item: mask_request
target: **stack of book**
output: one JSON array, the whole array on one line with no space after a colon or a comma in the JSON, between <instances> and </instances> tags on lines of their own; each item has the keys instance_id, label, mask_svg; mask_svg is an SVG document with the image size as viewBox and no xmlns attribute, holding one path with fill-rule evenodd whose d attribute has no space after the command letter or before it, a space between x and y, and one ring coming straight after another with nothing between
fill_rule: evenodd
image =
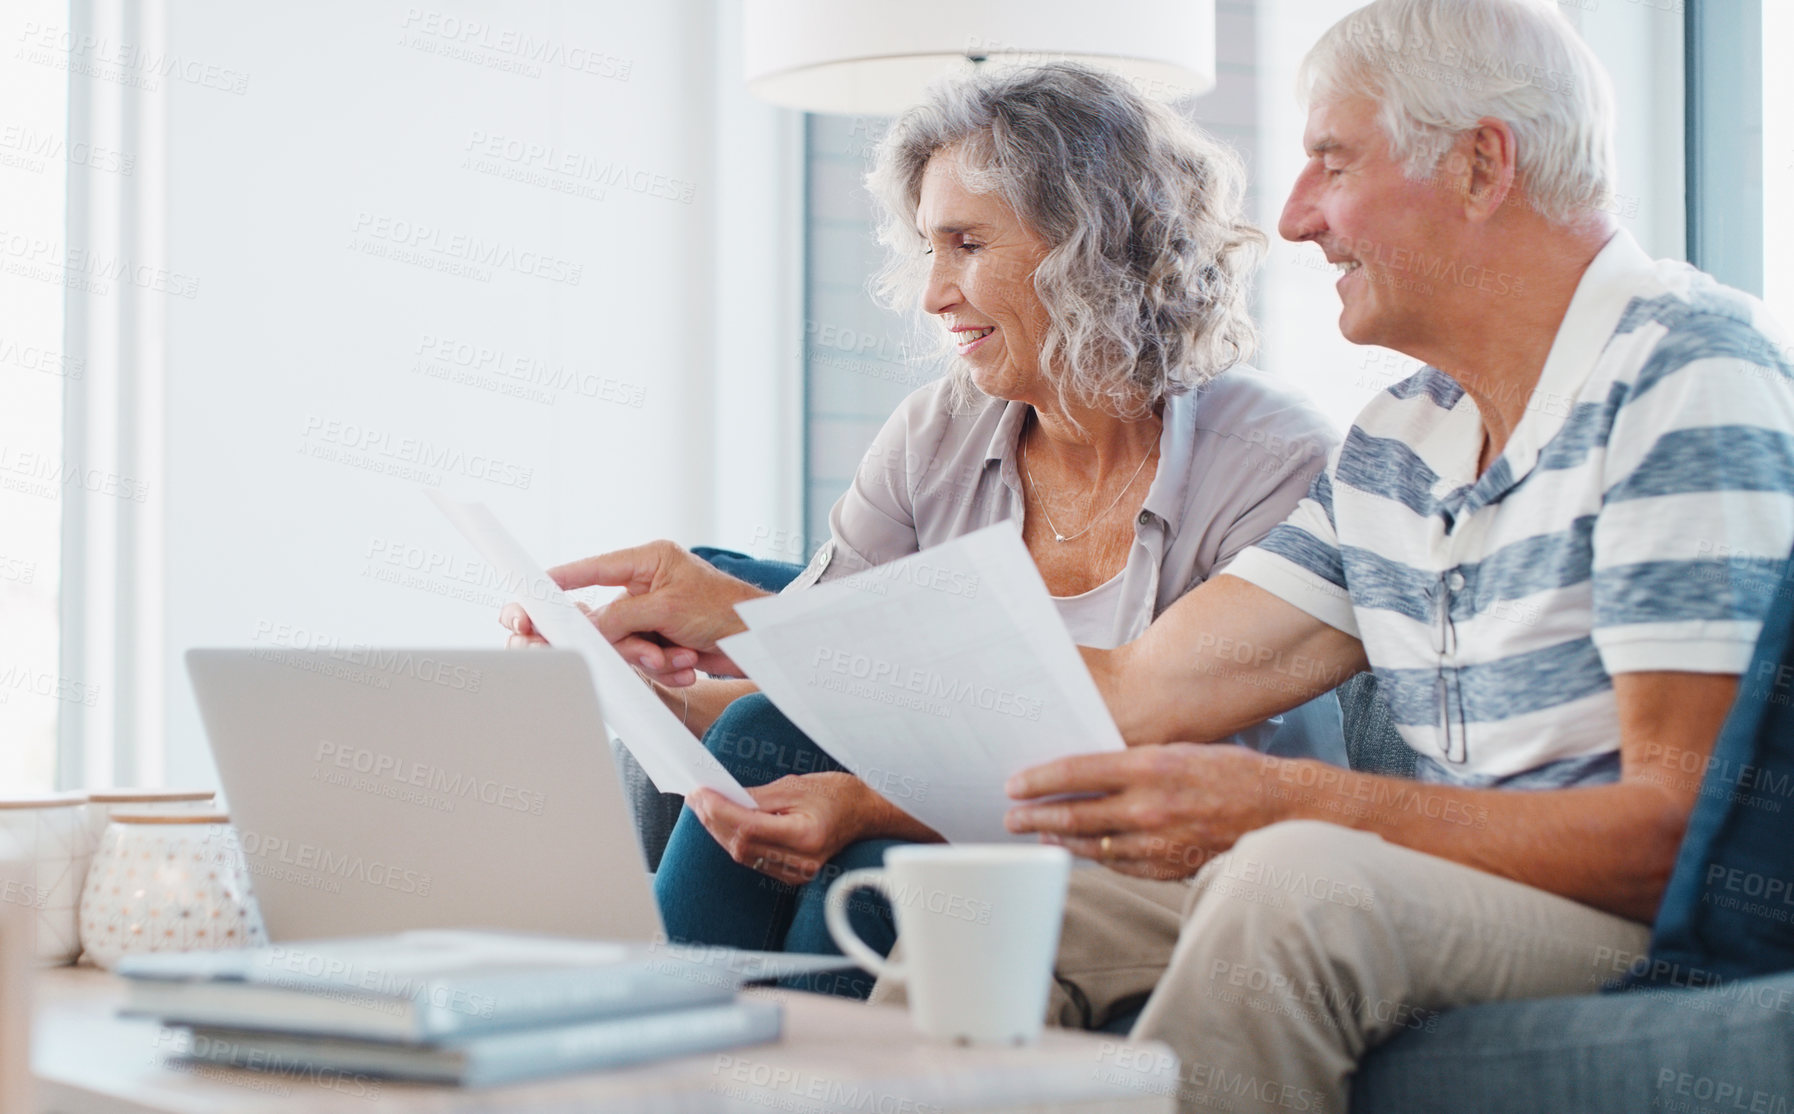
<instances>
[{"instance_id":1,"label":"stack of book","mask_svg":"<svg viewBox=\"0 0 1794 1114\"><path fill-rule=\"evenodd\" d=\"M777 1002L738 997L743 978L773 976L784 971L749 971L720 952L705 956L658 947L462 931L423 931L376 937L308 942L239 951L132 956L118 965L129 986L125 1015L152 1018L178 1031L177 1057L275 1072L322 1072L478 1086L612 1067L772 1041L781 1033L782 1008Z\"/></svg>"}]
</instances>

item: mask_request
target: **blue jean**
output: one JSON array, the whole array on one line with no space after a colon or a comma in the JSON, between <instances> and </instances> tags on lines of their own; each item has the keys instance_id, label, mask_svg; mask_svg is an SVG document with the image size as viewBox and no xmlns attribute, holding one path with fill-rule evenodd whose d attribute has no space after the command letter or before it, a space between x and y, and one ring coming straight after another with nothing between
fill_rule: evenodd
<instances>
[{"instance_id":1,"label":"blue jean","mask_svg":"<svg viewBox=\"0 0 1794 1114\"><path fill-rule=\"evenodd\" d=\"M734 862L688 808L680 813L655 877L655 892L668 936L675 941L767 951L840 955L823 918L827 887L845 871L882 865L885 850L902 841L883 839L860 841L841 850L811 881L798 887L781 882ZM734 701L705 734L704 744L745 787L763 785L784 776L843 770L760 694L752 694ZM891 907L880 895L862 889L848 903L850 921L856 934L882 956L891 950L896 934ZM861 999L869 996L874 980L869 973L857 969L784 980L782 986Z\"/></svg>"}]
</instances>

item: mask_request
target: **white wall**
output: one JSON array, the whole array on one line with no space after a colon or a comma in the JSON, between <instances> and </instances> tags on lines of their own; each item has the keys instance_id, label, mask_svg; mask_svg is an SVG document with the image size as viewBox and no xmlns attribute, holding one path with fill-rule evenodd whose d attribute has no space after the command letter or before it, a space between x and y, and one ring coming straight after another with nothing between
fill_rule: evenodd
<instances>
[{"instance_id":1,"label":"white wall","mask_svg":"<svg viewBox=\"0 0 1794 1114\"><path fill-rule=\"evenodd\" d=\"M546 563L659 537L722 542L755 525L796 526L797 476L788 459L797 366L778 321L792 317L795 236L781 207L796 152L787 115L751 101L730 74L737 53L730 0L400 3L336 1L297 8L215 2L168 5L162 30L171 54L241 76L241 91L183 79L166 83L166 266L198 282L195 296L166 298L166 474L159 505L165 573L142 590L159 594L167 758L137 771L145 781L208 782L213 778L180 652L205 645L498 645L496 582L419 494L420 483L488 503ZM133 743L152 757L160 748L151 722Z\"/></svg>"}]
</instances>

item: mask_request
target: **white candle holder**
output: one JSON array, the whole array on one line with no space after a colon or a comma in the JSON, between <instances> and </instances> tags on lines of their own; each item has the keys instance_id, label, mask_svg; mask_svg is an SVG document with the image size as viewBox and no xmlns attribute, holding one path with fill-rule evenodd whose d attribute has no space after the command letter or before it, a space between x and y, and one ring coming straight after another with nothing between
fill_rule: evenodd
<instances>
[{"instance_id":1,"label":"white candle holder","mask_svg":"<svg viewBox=\"0 0 1794 1114\"><path fill-rule=\"evenodd\" d=\"M214 811L147 811L115 808L89 875L81 904L80 935L89 960L109 970L126 954L230 949L265 945L267 937L251 889L249 872L225 813Z\"/></svg>"}]
</instances>

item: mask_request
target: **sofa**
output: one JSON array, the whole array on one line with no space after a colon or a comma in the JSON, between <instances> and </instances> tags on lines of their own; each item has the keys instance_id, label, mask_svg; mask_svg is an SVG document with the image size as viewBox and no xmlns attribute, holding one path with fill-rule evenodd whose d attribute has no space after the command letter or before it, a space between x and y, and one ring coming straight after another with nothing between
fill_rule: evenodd
<instances>
[{"instance_id":1,"label":"sofa","mask_svg":"<svg viewBox=\"0 0 1794 1114\"><path fill-rule=\"evenodd\" d=\"M1408 1030L1370 1052L1361 1063L1353 1088L1353 1109L1381 1114L1536 1114L1540 1112L1728 1111L1794 1114L1794 927L1778 914L1794 915L1794 611L1794 561L1790 565L1754 660L1711 760L1692 773L1701 780L1701 796L1654 931L1650 957L1633 965L1616 956L1615 981L1595 994L1493 1003L1445 1011L1425 1030ZM1350 766L1384 776L1412 777L1415 755L1396 733L1373 674L1355 676L1338 689ZM619 756L649 868L654 870L680 808L680 797L658 793L624 751ZM729 550L698 548L716 566L768 590L778 590L800 571L799 566L758 560ZM1752 892L1774 888L1784 902L1733 901ZM1107 1028L1125 1033L1134 1018L1116 1018ZM1742 877L1740 893L1720 892Z\"/></svg>"}]
</instances>

